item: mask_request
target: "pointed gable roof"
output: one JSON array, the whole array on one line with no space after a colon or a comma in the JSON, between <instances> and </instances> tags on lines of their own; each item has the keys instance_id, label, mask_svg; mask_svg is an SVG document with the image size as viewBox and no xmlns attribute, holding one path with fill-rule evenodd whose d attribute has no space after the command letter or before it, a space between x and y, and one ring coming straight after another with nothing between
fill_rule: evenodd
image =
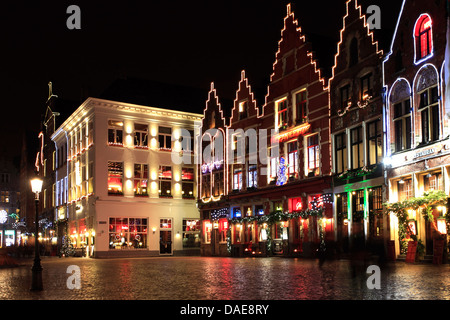
<instances>
[{"instance_id":1,"label":"pointed gable roof","mask_svg":"<svg viewBox=\"0 0 450 320\"><path fill-rule=\"evenodd\" d=\"M361 29L363 29L367 32L365 35L367 41L371 41L374 51L381 56L383 55L383 50L379 49L378 45L378 41L375 41L373 32L370 29L368 24L366 20L366 15L361 13L361 6L359 5L357 0L348 0L346 3L346 13L343 19L343 26L340 31L340 39L337 45L337 52L334 59L334 64L332 68L332 73L331 77L328 82L330 85L330 83L338 72L340 67L347 65L346 60L347 62L346 56L343 55L342 52L347 50L344 47L346 43L347 38L350 36L347 31L347 27L350 23L354 23L359 21L361 25Z\"/></svg>"},{"instance_id":2,"label":"pointed gable roof","mask_svg":"<svg viewBox=\"0 0 450 320\"><path fill-rule=\"evenodd\" d=\"M259 116L259 112L257 102L254 97L254 94L251 87L248 82L248 79L245 74L245 70L241 70L241 78L238 84L238 89L236 92L236 97L234 101L233 108L231 112L231 117L229 123L230 127L235 122L239 121L239 105L241 101L247 100L248 105L247 106L247 118L255 116Z\"/></svg>"},{"instance_id":3,"label":"pointed gable roof","mask_svg":"<svg viewBox=\"0 0 450 320\"><path fill-rule=\"evenodd\" d=\"M281 38L278 43L278 50L275 55L276 59L273 65L273 72L270 79L263 109L263 114L267 106L276 96L273 95L272 90L273 85L279 86L278 81L284 77L290 76L286 72L284 64L290 64L295 63L293 66L292 73L299 75L299 68L303 68L306 64L312 68L309 70L304 70L302 77L310 79L309 83L314 82L311 81L314 77L321 82L321 90L326 89L325 79L321 76L321 71L318 67L315 55L312 50L312 45L306 40L306 36L302 32L301 27L298 26L298 21L295 19L294 14L291 10L291 4L287 4L287 14L284 19L284 26L281 32ZM289 84L292 85L299 80L297 79L292 79ZM289 90L288 88L284 88L285 90Z\"/></svg>"},{"instance_id":4,"label":"pointed gable roof","mask_svg":"<svg viewBox=\"0 0 450 320\"><path fill-rule=\"evenodd\" d=\"M210 129L212 121L212 117L214 117L214 128L225 128L226 124L226 120L223 114L222 108L213 81L210 85L210 90L208 93L208 98L206 102L206 106L203 113L204 115L202 126L205 129Z\"/></svg>"}]
</instances>

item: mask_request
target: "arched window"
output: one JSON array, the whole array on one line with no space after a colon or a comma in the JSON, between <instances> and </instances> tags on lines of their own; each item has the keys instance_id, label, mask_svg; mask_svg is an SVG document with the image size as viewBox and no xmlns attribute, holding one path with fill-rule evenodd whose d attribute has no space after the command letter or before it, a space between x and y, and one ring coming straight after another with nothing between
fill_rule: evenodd
<instances>
[{"instance_id":1,"label":"arched window","mask_svg":"<svg viewBox=\"0 0 450 320\"><path fill-rule=\"evenodd\" d=\"M415 35L416 57L416 61L420 60L432 54L433 50L432 35L432 20L428 15L424 14L419 17L416 23L414 37Z\"/></svg>"}]
</instances>

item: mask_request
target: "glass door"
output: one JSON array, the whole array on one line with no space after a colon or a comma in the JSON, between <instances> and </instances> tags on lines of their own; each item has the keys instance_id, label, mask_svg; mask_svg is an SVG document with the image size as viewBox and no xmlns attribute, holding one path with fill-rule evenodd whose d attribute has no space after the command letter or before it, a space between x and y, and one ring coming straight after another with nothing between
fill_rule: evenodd
<instances>
[{"instance_id":1,"label":"glass door","mask_svg":"<svg viewBox=\"0 0 450 320\"><path fill-rule=\"evenodd\" d=\"M170 218L162 218L164 219L160 219L160 254L163 255L171 255L172 253L172 219Z\"/></svg>"}]
</instances>

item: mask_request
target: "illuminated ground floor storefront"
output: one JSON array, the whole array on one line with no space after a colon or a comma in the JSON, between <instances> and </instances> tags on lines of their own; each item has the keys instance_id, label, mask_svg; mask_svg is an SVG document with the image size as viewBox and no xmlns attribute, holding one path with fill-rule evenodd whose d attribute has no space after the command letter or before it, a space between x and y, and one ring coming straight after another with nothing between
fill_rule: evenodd
<instances>
[{"instance_id":1,"label":"illuminated ground floor storefront","mask_svg":"<svg viewBox=\"0 0 450 320\"><path fill-rule=\"evenodd\" d=\"M336 238L337 248L340 253L346 254L350 252L351 248L355 241L363 243L365 248L371 251L375 254L382 254L386 247L389 229L388 218L384 213L383 205L387 200L387 195L383 176L371 179L366 179L360 178L334 187L334 203L333 208L336 219Z\"/></svg>"},{"instance_id":2,"label":"illuminated ground floor storefront","mask_svg":"<svg viewBox=\"0 0 450 320\"><path fill-rule=\"evenodd\" d=\"M104 201L97 200L94 205L87 203L85 207L74 204L69 207L69 215L65 222L61 220L61 248L69 254L98 258L159 256L164 255L199 255L200 249L200 227L198 211L193 200L171 200L160 201L159 199L142 201L127 202L110 200ZM69 243L70 249L66 249Z\"/></svg>"},{"instance_id":3,"label":"illuminated ground floor storefront","mask_svg":"<svg viewBox=\"0 0 450 320\"><path fill-rule=\"evenodd\" d=\"M417 245L417 260L428 259L448 259L448 232L450 224L449 210L450 178L450 155L441 155L442 151L437 153L438 149L447 150L432 146L425 151L402 153L401 158L405 164L401 166L394 156L393 167L388 171L389 191L389 204L388 211L390 223L390 229L389 238L396 256L406 255L409 243L414 241ZM409 158L415 161L408 162Z\"/></svg>"},{"instance_id":4,"label":"illuminated ground floor storefront","mask_svg":"<svg viewBox=\"0 0 450 320\"><path fill-rule=\"evenodd\" d=\"M302 256L311 257L316 255L321 244L333 245L334 235L334 221L332 207L332 195L323 191L329 189L330 184L324 179L311 179L310 184L290 183L284 186L231 194L227 198L215 203L203 204L200 208L202 220L202 238L201 253L205 256L233 256L237 257L250 256L268 256L272 255L289 256Z\"/></svg>"}]
</instances>

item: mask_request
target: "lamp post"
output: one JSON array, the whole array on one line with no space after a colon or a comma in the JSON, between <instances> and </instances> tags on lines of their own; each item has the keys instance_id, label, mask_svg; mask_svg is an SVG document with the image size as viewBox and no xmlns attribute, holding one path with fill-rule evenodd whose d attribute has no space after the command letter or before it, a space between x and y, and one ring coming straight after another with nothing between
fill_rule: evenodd
<instances>
[{"instance_id":1,"label":"lamp post","mask_svg":"<svg viewBox=\"0 0 450 320\"><path fill-rule=\"evenodd\" d=\"M42 267L40 263L39 251L38 232L39 225L38 224L38 212L39 194L41 191L43 182L40 178L36 178L31 180L31 184L32 192L35 193L35 205L36 209L35 216L35 255L34 262L32 268L32 278L31 291L39 291L43 290L42 275Z\"/></svg>"}]
</instances>

